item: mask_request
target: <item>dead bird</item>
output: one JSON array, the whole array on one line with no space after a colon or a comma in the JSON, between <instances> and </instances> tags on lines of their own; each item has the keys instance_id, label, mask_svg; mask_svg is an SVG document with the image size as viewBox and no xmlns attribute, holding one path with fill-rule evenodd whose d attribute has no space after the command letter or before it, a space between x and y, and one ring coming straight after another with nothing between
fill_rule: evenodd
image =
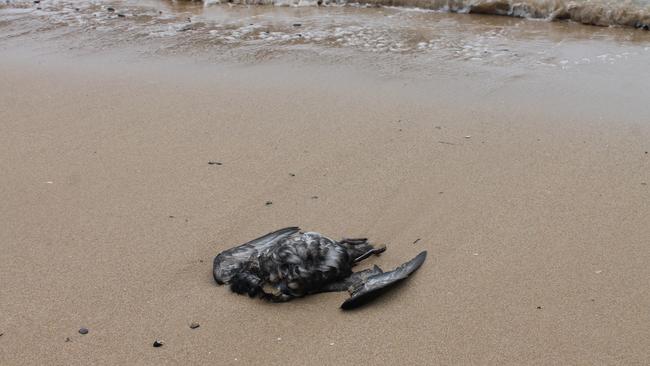
<instances>
[{"instance_id":1,"label":"dead bird","mask_svg":"<svg viewBox=\"0 0 650 366\"><path fill-rule=\"evenodd\" d=\"M420 267L426 258L426 251L422 252L410 261L389 272L383 272L378 266L357 272L352 271L353 266L372 255L378 255L386 250L385 246L376 247L370 244L366 238L346 239L336 241L316 232L301 232L299 227L288 227L268 234L241 245L219 253L213 260L213 277L218 284L228 284L233 292L278 302L288 301L294 298L316 293L338 291L348 291L352 296L342 304L342 308L347 309L359 306L378 295L388 288L406 278Z\"/></svg>"}]
</instances>

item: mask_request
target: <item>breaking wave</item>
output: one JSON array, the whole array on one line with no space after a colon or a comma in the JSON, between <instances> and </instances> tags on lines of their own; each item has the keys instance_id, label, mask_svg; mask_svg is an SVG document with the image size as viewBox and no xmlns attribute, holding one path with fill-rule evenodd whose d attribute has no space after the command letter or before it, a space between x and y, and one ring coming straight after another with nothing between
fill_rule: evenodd
<instances>
[{"instance_id":1,"label":"breaking wave","mask_svg":"<svg viewBox=\"0 0 650 366\"><path fill-rule=\"evenodd\" d=\"M486 14L550 20L569 20L585 24L601 26L622 26L633 27L647 30L650 29L650 0L485 0L361 0L361 4L380 6L389 6L410 7L448 12L478 14ZM205 4L220 3L228 3L254 5L307 6L338 4L345 4L346 0L210 0Z\"/></svg>"}]
</instances>

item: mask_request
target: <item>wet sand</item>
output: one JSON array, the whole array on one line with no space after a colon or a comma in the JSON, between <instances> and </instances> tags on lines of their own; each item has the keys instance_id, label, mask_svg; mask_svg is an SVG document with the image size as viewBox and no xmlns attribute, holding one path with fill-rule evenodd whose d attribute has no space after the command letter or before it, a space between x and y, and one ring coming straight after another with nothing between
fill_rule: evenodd
<instances>
[{"instance_id":1,"label":"wet sand","mask_svg":"<svg viewBox=\"0 0 650 366\"><path fill-rule=\"evenodd\" d=\"M568 75L512 75L498 83L484 83L490 76L413 78L380 76L356 68L311 64L214 65L174 58L140 61L123 53L73 57L7 49L0 61L0 279L0 365L68 364L255 364L288 365L320 364L563 365L647 365L650 361L650 266L650 123L647 112L647 76L619 70L607 73L594 68ZM318 295L284 304L271 304L235 295L212 281L211 260L219 251L290 224L336 237L364 236L389 246L386 254L365 262L389 269L425 249L430 253L426 263L409 281L366 308L344 313L337 307L348 295L340 293ZM162 348L151 347L156 338L166 342Z\"/></svg>"}]
</instances>

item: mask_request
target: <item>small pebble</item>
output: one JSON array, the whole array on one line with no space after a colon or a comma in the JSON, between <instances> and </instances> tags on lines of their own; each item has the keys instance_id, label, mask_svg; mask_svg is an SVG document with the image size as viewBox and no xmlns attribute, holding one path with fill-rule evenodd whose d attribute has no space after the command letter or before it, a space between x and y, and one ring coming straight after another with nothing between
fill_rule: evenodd
<instances>
[{"instance_id":1,"label":"small pebble","mask_svg":"<svg viewBox=\"0 0 650 366\"><path fill-rule=\"evenodd\" d=\"M78 332L83 335L87 334L90 331L87 328L83 327L81 328L80 328Z\"/></svg>"},{"instance_id":2,"label":"small pebble","mask_svg":"<svg viewBox=\"0 0 650 366\"><path fill-rule=\"evenodd\" d=\"M297 176L293 173L290 173L288 174L292 177L293 177Z\"/></svg>"},{"instance_id":3,"label":"small pebble","mask_svg":"<svg viewBox=\"0 0 650 366\"><path fill-rule=\"evenodd\" d=\"M197 322L193 322L188 326L192 329L195 329L199 327L201 325Z\"/></svg>"},{"instance_id":4,"label":"small pebble","mask_svg":"<svg viewBox=\"0 0 650 366\"><path fill-rule=\"evenodd\" d=\"M303 25L300 23L294 23L293 26L295 27L299 27Z\"/></svg>"},{"instance_id":5,"label":"small pebble","mask_svg":"<svg viewBox=\"0 0 650 366\"><path fill-rule=\"evenodd\" d=\"M541 306L537 306L537 309L542 309L542 307Z\"/></svg>"},{"instance_id":6,"label":"small pebble","mask_svg":"<svg viewBox=\"0 0 650 366\"><path fill-rule=\"evenodd\" d=\"M108 6L107 11L112 12L116 11L115 10L114 8L110 7L109 8Z\"/></svg>"},{"instance_id":7,"label":"small pebble","mask_svg":"<svg viewBox=\"0 0 650 366\"><path fill-rule=\"evenodd\" d=\"M159 347L163 346L164 342L159 340L155 340L153 343L153 347Z\"/></svg>"},{"instance_id":8,"label":"small pebble","mask_svg":"<svg viewBox=\"0 0 650 366\"><path fill-rule=\"evenodd\" d=\"M118 13L117 16L120 17L126 17L126 15L124 14Z\"/></svg>"},{"instance_id":9,"label":"small pebble","mask_svg":"<svg viewBox=\"0 0 650 366\"><path fill-rule=\"evenodd\" d=\"M209 161L208 164L211 165L224 165L220 162L214 161Z\"/></svg>"},{"instance_id":10,"label":"small pebble","mask_svg":"<svg viewBox=\"0 0 650 366\"><path fill-rule=\"evenodd\" d=\"M602 273L602 270L599 270L595 271L596 274L598 274Z\"/></svg>"},{"instance_id":11,"label":"small pebble","mask_svg":"<svg viewBox=\"0 0 650 366\"><path fill-rule=\"evenodd\" d=\"M463 138L469 139L472 137L469 135L468 135Z\"/></svg>"},{"instance_id":12,"label":"small pebble","mask_svg":"<svg viewBox=\"0 0 650 366\"><path fill-rule=\"evenodd\" d=\"M316 196L313 196L310 198L314 199L318 199L320 197Z\"/></svg>"},{"instance_id":13,"label":"small pebble","mask_svg":"<svg viewBox=\"0 0 650 366\"><path fill-rule=\"evenodd\" d=\"M71 342L71 339L68 337L66 337L65 340L65 342Z\"/></svg>"},{"instance_id":14,"label":"small pebble","mask_svg":"<svg viewBox=\"0 0 650 366\"><path fill-rule=\"evenodd\" d=\"M265 205L268 206L272 205L274 203L271 201L266 201Z\"/></svg>"}]
</instances>

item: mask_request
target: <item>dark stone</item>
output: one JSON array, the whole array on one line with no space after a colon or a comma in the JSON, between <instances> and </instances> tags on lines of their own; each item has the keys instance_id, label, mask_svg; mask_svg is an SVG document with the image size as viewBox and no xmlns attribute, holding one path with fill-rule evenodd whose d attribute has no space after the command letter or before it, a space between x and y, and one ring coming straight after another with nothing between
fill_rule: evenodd
<instances>
[{"instance_id":1,"label":"dark stone","mask_svg":"<svg viewBox=\"0 0 650 366\"><path fill-rule=\"evenodd\" d=\"M88 334L89 330L87 328L83 327L81 328L80 328L78 332L83 335Z\"/></svg>"},{"instance_id":2,"label":"dark stone","mask_svg":"<svg viewBox=\"0 0 650 366\"><path fill-rule=\"evenodd\" d=\"M537 309L542 309L542 307L541 306L537 306Z\"/></svg>"},{"instance_id":3,"label":"dark stone","mask_svg":"<svg viewBox=\"0 0 650 366\"><path fill-rule=\"evenodd\" d=\"M293 177L297 176L293 173L290 173L288 174L292 177Z\"/></svg>"},{"instance_id":4,"label":"dark stone","mask_svg":"<svg viewBox=\"0 0 650 366\"><path fill-rule=\"evenodd\" d=\"M294 23L293 26L295 27L299 27L303 25L300 23Z\"/></svg>"},{"instance_id":5,"label":"dark stone","mask_svg":"<svg viewBox=\"0 0 650 366\"><path fill-rule=\"evenodd\" d=\"M66 337L65 340L65 342L71 342L71 339L68 337Z\"/></svg>"},{"instance_id":6,"label":"dark stone","mask_svg":"<svg viewBox=\"0 0 650 366\"><path fill-rule=\"evenodd\" d=\"M195 329L201 326L200 325L198 322L193 322L188 326L192 329Z\"/></svg>"},{"instance_id":7,"label":"dark stone","mask_svg":"<svg viewBox=\"0 0 650 366\"><path fill-rule=\"evenodd\" d=\"M107 10L109 12L113 12L116 10L114 8L110 7L108 7Z\"/></svg>"},{"instance_id":8,"label":"dark stone","mask_svg":"<svg viewBox=\"0 0 650 366\"><path fill-rule=\"evenodd\" d=\"M208 164L211 165L224 165L220 162L214 161L209 161Z\"/></svg>"},{"instance_id":9,"label":"dark stone","mask_svg":"<svg viewBox=\"0 0 650 366\"><path fill-rule=\"evenodd\" d=\"M164 343L162 341L156 340L153 343L153 347L159 347L163 346Z\"/></svg>"},{"instance_id":10,"label":"dark stone","mask_svg":"<svg viewBox=\"0 0 650 366\"><path fill-rule=\"evenodd\" d=\"M126 17L126 15L119 13L116 15L119 17Z\"/></svg>"},{"instance_id":11,"label":"dark stone","mask_svg":"<svg viewBox=\"0 0 650 366\"><path fill-rule=\"evenodd\" d=\"M274 203L271 201L266 201L265 205L268 206L272 205Z\"/></svg>"},{"instance_id":12,"label":"dark stone","mask_svg":"<svg viewBox=\"0 0 650 366\"><path fill-rule=\"evenodd\" d=\"M40 0L34 0L33 2L36 4L40 3Z\"/></svg>"}]
</instances>

